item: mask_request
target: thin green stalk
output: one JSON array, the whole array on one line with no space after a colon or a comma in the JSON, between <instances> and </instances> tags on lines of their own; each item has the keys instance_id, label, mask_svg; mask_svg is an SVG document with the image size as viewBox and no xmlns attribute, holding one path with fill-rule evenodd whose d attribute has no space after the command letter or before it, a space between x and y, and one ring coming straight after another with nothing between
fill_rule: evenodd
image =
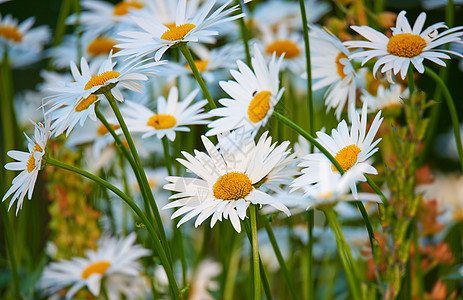
<instances>
[{"instance_id":1,"label":"thin green stalk","mask_svg":"<svg viewBox=\"0 0 463 300\"><path fill-rule=\"evenodd\" d=\"M414 66L411 64L410 63L408 70L407 69L408 85L410 98L412 98L415 89L414 72Z\"/></svg>"},{"instance_id":2,"label":"thin green stalk","mask_svg":"<svg viewBox=\"0 0 463 300\"><path fill-rule=\"evenodd\" d=\"M110 300L109 297L106 285L103 279L101 282L101 292L103 296L103 299L106 300Z\"/></svg>"},{"instance_id":3,"label":"thin green stalk","mask_svg":"<svg viewBox=\"0 0 463 300\"><path fill-rule=\"evenodd\" d=\"M262 216L259 214L260 219L262 223L263 223L271 244L280 266L282 272L290 292L292 299L298 300L299 298L297 294L293 283L284 259L282 255L271 226L267 216Z\"/></svg>"},{"instance_id":4,"label":"thin green stalk","mask_svg":"<svg viewBox=\"0 0 463 300\"><path fill-rule=\"evenodd\" d=\"M164 154L164 158L166 166L168 173L169 177L173 175L172 168L172 162L169 147L169 142L166 135L162 138L162 142Z\"/></svg>"},{"instance_id":5,"label":"thin green stalk","mask_svg":"<svg viewBox=\"0 0 463 300\"><path fill-rule=\"evenodd\" d=\"M125 194L116 187L103 179L93 174L81 169L54 159L50 157L46 157L46 164L66 170L70 171L85 177L102 185L114 193L124 201L136 214L142 221L154 241L154 245L156 252L159 256L162 264L163 265L167 275L174 299L179 299L178 289L172 269L171 265L153 226L137 205Z\"/></svg>"},{"instance_id":6,"label":"thin green stalk","mask_svg":"<svg viewBox=\"0 0 463 300\"><path fill-rule=\"evenodd\" d=\"M450 92L447 87L445 83L434 71L427 67L425 67L425 73L433 79L442 89L449 111L454 131L455 138L460 161L460 167L463 172L463 147L461 137L459 121L458 116L454 102Z\"/></svg>"},{"instance_id":7,"label":"thin green stalk","mask_svg":"<svg viewBox=\"0 0 463 300\"><path fill-rule=\"evenodd\" d=\"M178 47L187 61L192 71L195 78L200 86L201 89L204 97L207 99L210 110L211 109L217 108L217 107L209 92L204 80L200 74L196 66L193 58L189 49L188 48L186 43L182 43L178 45Z\"/></svg>"},{"instance_id":8,"label":"thin green stalk","mask_svg":"<svg viewBox=\"0 0 463 300\"><path fill-rule=\"evenodd\" d=\"M311 64L310 53L310 47L308 27L305 4L304 0L299 0L300 7L303 27L303 35L304 39L306 60L307 78L307 100L308 112L309 126L309 130L308 130L311 135L314 135L315 130L314 121L314 114L312 86Z\"/></svg>"},{"instance_id":9,"label":"thin green stalk","mask_svg":"<svg viewBox=\"0 0 463 300\"><path fill-rule=\"evenodd\" d=\"M307 265L308 269L307 279L308 291L308 299L315 299L315 290L314 273L314 269L313 246L313 242L314 236L313 238L314 216L314 210L310 209L307 214L308 228L308 247L307 245L308 263Z\"/></svg>"},{"instance_id":10,"label":"thin green stalk","mask_svg":"<svg viewBox=\"0 0 463 300\"><path fill-rule=\"evenodd\" d=\"M252 239L252 249L253 269L254 291L253 296L254 294L253 300L260 300L261 296L260 270L259 259L258 243L257 234L257 224L256 213L257 215L256 205L251 204L249 208L250 214L251 233Z\"/></svg>"},{"instance_id":11,"label":"thin green stalk","mask_svg":"<svg viewBox=\"0 0 463 300\"><path fill-rule=\"evenodd\" d=\"M418 292L419 300L424 300L424 293L425 289L424 284L424 279L423 272L421 266L421 256L419 247L418 234L418 229L415 225L414 228L414 249L415 249L414 253L415 261L415 266L417 278L418 286Z\"/></svg>"},{"instance_id":12,"label":"thin green stalk","mask_svg":"<svg viewBox=\"0 0 463 300\"><path fill-rule=\"evenodd\" d=\"M130 151L134 159L136 170L138 170L141 179L142 189L144 189L147 196L147 199L149 203L154 214L154 219L157 226L160 232L160 236L161 242L167 254L170 263L172 264L172 258L165 231L160 214L153 195L150 190L149 184L140 159L132 138L124 120L115 99L110 90L106 90L104 94L110 105L120 125L127 142L129 146Z\"/></svg>"},{"instance_id":13,"label":"thin green stalk","mask_svg":"<svg viewBox=\"0 0 463 300\"><path fill-rule=\"evenodd\" d=\"M7 211L6 202L4 205L3 202L0 209L2 216L4 228L4 232L7 251L7 254L9 258L9 262L12 274L13 288L13 294L16 299L22 299L20 288L20 280L16 260L13 241L13 232L10 219Z\"/></svg>"},{"instance_id":14,"label":"thin green stalk","mask_svg":"<svg viewBox=\"0 0 463 300\"><path fill-rule=\"evenodd\" d=\"M354 300L358 300L362 299L359 278L356 278L356 275L353 271L353 266L354 262L349 260L346 247L345 248L346 243L340 227L333 209L329 208L324 211L328 222L333 231L335 235L338 251L346 276L348 283L350 289Z\"/></svg>"},{"instance_id":15,"label":"thin green stalk","mask_svg":"<svg viewBox=\"0 0 463 300\"><path fill-rule=\"evenodd\" d=\"M238 271L240 258L240 242L241 240L238 235L232 239L232 243L230 248L231 250L229 254L230 258L228 262L228 266L226 270L224 287L222 296L224 300L231 300L235 298L233 296L234 292L234 288Z\"/></svg>"},{"instance_id":16,"label":"thin green stalk","mask_svg":"<svg viewBox=\"0 0 463 300\"><path fill-rule=\"evenodd\" d=\"M243 42L244 47L246 56L246 62L248 66L251 66L251 57L249 45L248 32L244 18L244 17L238 19L241 31L241 35ZM238 14L242 14L243 12L243 2L240 0L236 0L237 3L238 1Z\"/></svg>"},{"instance_id":17,"label":"thin green stalk","mask_svg":"<svg viewBox=\"0 0 463 300\"><path fill-rule=\"evenodd\" d=\"M57 21L55 28L53 41L52 46L53 47L57 46L57 45L61 44L62 38L65 32L66 24L66 19L70 13L72 0L63 0L61 4L61 5Z\"/></svg>"}]
</instances>

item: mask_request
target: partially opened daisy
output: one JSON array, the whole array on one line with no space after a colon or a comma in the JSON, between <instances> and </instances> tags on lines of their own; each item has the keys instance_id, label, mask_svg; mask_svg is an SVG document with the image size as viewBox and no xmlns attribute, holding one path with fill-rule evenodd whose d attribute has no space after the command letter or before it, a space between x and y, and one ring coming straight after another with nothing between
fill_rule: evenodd
<instances>
[{"instance_id":1,"label":"partially opened daisy","mask_svg":"<svg viewBox=\"0 0 463 300\"><path fill-rule=\"evenodd\" d=\"M400 108L403 104L403 99L408 99L409 95L409 90L405 88L400 84L396 84L386 87L382 84L377 87L376 95L373 95L364 90L360 100L367 103L370 112L376 112L380 110L384 110L383 111L396 108Z\"/></svg>"},{"instance_id":2,"label":"partially opened daisy","mask_svg":"<svg viewBox=\"0 0 463 300\"><path fill-rule=\"evenodd\" d=\"M190 131L189 125L207 124L210 121L206 120L209 114L203 113L207 100L202 100L192 103L199 91L198 89L194 90L185 97L183 101L179 102L178 95L178 89L174 85L170 90L167 100L162 96L157 99L157 113L154 112L143 105L130 101L126 101L126 106L121 110L124 116L128 127L131 132L136 132L143 133L143 138L155 135L161 140L165 135L169 140L173 141L176 135L176 131Z\"/></svg>"},{"instance_id":3,"label":"partially opened daisy","mask_svg":"<svg viewBox=\"0 0 463 300\"><path fill-rule=\"evenodd\" d=\"M253 72L246 64L241 61L237 61L239 71L235 70L229 71L236 81L221 81L219 83L222 89L233 98L223 98L218 101L224 106L210 111L209 114L219 117L207 126L211 128L206 134L208 136L226 132L239 128L245 132L256 132L260 127L265 125L272 114L276 105L282 96L284 89L279 87L279 72L282 56L277 61L274 53L270 62L266 63L260 50L255 46L255 54L252 61Z\"/></svg>"},{"instance_id":4,"label":"partially opened daisy","mask_svg":"<svg viewBox=\"0 0 463 300\"><path fill-rule=\"evenodd\" d=\"M135 299L140 296L139 282L141 275L141 265L138 260L142 257L149 255L151 251L135 244L136 235L133 233L124 238L104 237L98 240L98 250L86 250L86 257L75 257L70 260L63 260L49 264L45 269L39 283L40 288L48 294L53 294L62 289L71 286L66 295L67 299L72 298L74 294L83 288L87 287L90 292L95 296L99 296L102 282L105 284L108 294L109 299L121 299L121 293L130 299Z\"/></svg>"},{"instance_id":5,"label":"partially opened daisy","mask_svg":"<svg viewBox=\"0 0 463 300\"><path fill-rule=\"evenodd\" d=\"M367 181L363 174L377 174L377 170L372 166L370 158L378 149L376 145L380 142L381 138L373 141L382 121L380 110L377 114L371 124L370 128L367 132L367 105L365 102L362 108L361 117L355 112L351 113L352 126L349 128L344 120L339 123L336 129L332 129L331 136L322 132L317 132L317 141L328 150L331 155L338 161L344 172L349 171L349 185L353 195L357 200L357 189L356 184L360 181ZM328 160L324 154L320 153L313 153L305 156L299 166L304 168L300 177L294 181L293 187L302 187L306 184L314 184L319 181L320 168ZM331 163L331 172L338 173L338 169Z\"/></svg>"},{"instance_id":6,"label":"partially opened daisy","mask_svg":"<svg viewBox=\"0 0 463 300\"><path fill-rule=\"evenodd\" d=\"M246 209L251 204L270 205L289 215L289 210L269 194L263 192L260 187L265 184L266 177L288 154L287 149L289 142L282 143L278 148L275 144L271 145L271 139L265 132L260 138L257 144L251 139L243 143L240 149L231 152L223 151L219 152L218 148L222 148L220 140L217 146L204 136L201 137L207 152L206 153L195 150L195 156L183 151L184 159L177 159L191 172L195 174L200 178L182 177L166 177L171 183L164 186L164 188L178 193L170 197L174 201L162 208L165 209L177 207L179 209L172 215L172 219L185 214L179 222L178 226L196 216L195 226L199 225L211 215L211 228L218 220L229 219L237 232L241 231L240 219L243 220L246 216Z\"/></svg>"},{"instance_id":7,"label":"partially opened daisy","mask_svg":"<svg viewBox=\"0 0 463 300\"><path fill-rule=\"evenodd\" d=\"M174 24L162 24L159 20L137 17L133 17L134 22L144 31L125 31L118 33L124 38L118 38L121 43L116 46L123 49L117 53L117 56L128 56L136 58L155 52L155 59L160 60L165 51L174 45L181 43L192 42L200 42L206 37L218 35L217 31L210 30L209 28L234 20L243 16L242 14L227 16L237 10L237 6L225 9L233 0L228 1L211 13L212 9L217 0L209 0L200 6L196 14L191 18L187 18L186 13L186 0L179 0Z\"/></svg>"},{"instance_id":8,"label":"partially opened daisy","mask_svg":"<svg viewBox=\"0 0 463 300\"><path fill-rule=\"evenodd\" d=\"M344 107L352 108L355 103L356 97L356 91L358 84L355 71L351 63L348 58L350 54L349 50L343 45L339 39L326 29L322 29L311 25L310 29L312 78L316 80L313 85L313 90L317 90L328 87L324 95L327 111L331 108L335 109L335 114L338 120L339 120L343 111Z\"/></svg>"},{"instance_id":9,"label":"partially opened daisy","mask_svg":"<svg viewBox=\"0 0 463 300\"><path fill-rule=\"evenodd\" d=\"M18 161L5 164L5 169L15 171L21 171L13 180L10 188L3 197L2 202L12 196L8 209L8 211L17 200L16 216L22 207L22 206L26 193L29 200L31 200L38 174L42 167L42 159L46 152L46 148L50 132L50 122L49 120L44 123L46 124L38 123L34 124L35 128L33 138L30 138L26 135L28 143L28 150L27 152L11 150L7 152L8 156Z\"/></svg>"},{"instance_id":10,"label":"partially opened daisy","mask_svg":"<svg viewBox=\"0 0 463 300\"><path fill-rule=\"evenodd\" d=\"M459 37L463 36L463 26L452 28L439 33L438 29L447 28L443 22L436 23L423 30L423 26L427 15L423 12L419 15L412 29L405 15L406 11L401 11L397 17L396 26L392 28L392 35L389 39L386 35L367 26L351 26L352 29L367 39L369 41L350 41L343 43L350 48L365 48L366 50L357 52L351 55L350 58L364 57L362 64L375 57L378 59L374 66L373 71L374 75L382 65L381 74L392 70L395 75L400 72L402 79L404 79L411 63L419 73L424 73L423 59L427 59L444 67L446 63L441 59L451 59L446 53L462 56L453 51L436 48L445 44L455 42L461 42Z\"/></svg>"}]
</instances>

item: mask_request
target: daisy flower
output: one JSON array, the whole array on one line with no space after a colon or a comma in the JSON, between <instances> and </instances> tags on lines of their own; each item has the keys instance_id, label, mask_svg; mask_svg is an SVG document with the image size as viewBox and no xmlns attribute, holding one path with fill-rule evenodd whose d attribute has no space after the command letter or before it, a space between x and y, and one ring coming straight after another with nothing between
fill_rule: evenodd
<instances>
[{"instance_id":1,"label":"daisy flower","mask_svg":"<svg viewBox=\"0 0 463 300\"><path fill-rule=\"evenodd\" d=\"M327 110L331 108L335 109L335 114L338 121L345 106L349 108L354 107L356 96L356 89L358 85L355 71L349 59L350 52L346 47L342 45L341 41L326 29L321 29L312 25L310 28L312 78L316 80L312 87L314 91L327 87L324 97Z\"/></svg>"},{"instance_id":2,"label":"daisy flower","mask_svg":"<svg viewBox=\"0 0 463 300\"><path fill-rule=\"evenodd\" d=\"M402 99L408 99L409 95L409 90L404 88L401 84L395 84L387 88L383 85L378 85L376 96L372 95L365 90L364 89L363 93L360 98L361 98L362 102L366 102L369 108L369 112L375 112L381 110L394 109L392 108L402 107L403 104Z\"/></svg>"},{"instance_id":3,"label":"daisy flower","mask_svg":"<svg viewBox=\"0 0 463 300\"><path fill-rule=\"evenodd\" d=\"M126 106L121 110L124 116L128 127L131 132L136 132L143 133L142 138L148 137L154 135L161 139L166 135L169 140L174 141L176 135L176 131L190 131L187 125L193 125L206 124L210 122L204 119L210 116L205 113L201 113L204 111L203 107L207 104L207 100L202 100L192 104L193 101L200 91L197 89L188 94L181 103L178 100L178 90L174 85L170 90L167 100L162 96L157 99L157 114L142 105L131 101L126 101Z\"/></svg>"},{"instance_id":4,"label":"daisy flower","mask_svg":"<svg viewBox=\"0 0 463 300\"><path fill-rule=\"evenodd\" d=\"M58 262L54 262L47 266L42 275L39 285L48 294L53 294L61 289L71 286L66 294L66 298L72 298L76 292L85 287L95 296L99 296L102 280L105 284L107 289L109 299L121 299L120 294L123 294L130 299L134 299L138 296L139 290L136 283L140 278L141 265L138 260L142 257L150 255L150 251L138 245L134 245L137 236L133 233L124 238L102 237L98 242L98 248L96 251L90 250L86 250L86 257L75 257L70 260L62 260Z\"/></svg>"},{"instance_id":5,"label":"daisy flower","mask_svg":"<svg viewBox=\"0 0 463 300\"><path fill-rule=\"evenodd\" d=\"M288 154L287 149L289 142L285 142L276 147L276 144L271 145L271 137L267 137L267 133L263 133L256 145L254 140L243 144L240 150L229 152L225 151L219 152L218 148L222 148L220 140L217 148L210 140L203 136L201 137L207 153L195 151L195 157L188 153L182 152L186 159L177 159L181 164L201 178L175 177L166 177L169 182L164 188L178 193L169 198L175 200L162 208L165 209L177 207L180 208L173 214L172 219L184 214L182 219L178 222L178 226L196 216L195 226L199 225L208 217L212 216L210 224L212 228L218 220L229 219L237 232L241 230L240 220L245 219L247 207L251 204L270 205L290 216L289 210L272 196L262 191L261 181L266 180L269 173Z\"/></svg>"},{"instance_id":6,"label":"daisy flower","mask_svg":"<svg viewBox=\"0 0 463 300\"><path fill-rule=\"evenodd\" d=\"M45 124L39 123L34 124L35 128L34 135L32 139L25 134L28 142L28 152L12 150L7 152L8 156L18 161L5 164L5 169L15 171L21 171L13 180L10 188L3 197L2 202L9 198L12 194L13 195L9 205L8 211L17 200L16 216L22 207L23 201L26 194L29 200L31 200L38 174L42 167L42 159L46 152L46 147L50 132L50 122L48 119Z\"/></svg>"},{"instance_id":7,"label":"daisy flower","mask_svg":"<svg viewBox=\"0 0 463 300\"><path fill-rule=\"evenodd\" d=\"M222 89L234 99L226 98L218 100L224 107L211 110L210 114L221 118L215 120L208 125L211 129L205 134L208 136L217 134L240 128L245 132L256 132L260 127L265 125L272 114L276 105L283 94L284 88L279 89L279 70L283 57L277 60L273 54L271 61L267 65L260 50L255 46L255 55L252 59L252 65L254 72L242 61L237 61L239 71L231 69L230 73L236 81L223 81L219 82Z\"/></svg>"},{"instance_id":8,"label":"daisy flower","mask_svg":"<svg viewBox=\"0 0 463 300\"><path fill-rule=\"evenodd\" d=\"M208 37L218 35L217 31L207 30L210 28L239 18L245 16L242 14L226 17L237 10L237 5L227 9L226 8L233 0L228 1L212 13L211 10L216 2L216 0L210 0L201 5L194 17L188 19L186 15L186 0L179 0L177 7L175 22L174 24L162 24L159 20L137 17L133 17L134 22L144 31L125 31L118 33L125 38L118 38L121 43L116 46L122 50L117 53L117 56L128 56L136 58L155 52L155 60L160 60L166 50L175 45L181 43L203 41L204 37Z\"/></svg>"},{"instance_id":9,"label":"daisy flower","mask_svg":"<svg viewBox=\"0 0 463 300\"><path fill-rule=\"evenodd\" d=\"M339 123L336 129L333 129L330 136L322 132L317 132L317 141L330 152L346 173L349 169L349 178L348 182L354 198L358 199L356 183L360 181L367 181L363 174L377 174L376 170L371 164L370 158L377 150L376 145L380 142L381 138L374 141L373 140L382 122L381 111L377 113L371 124L369 131L367 133L367 104L364 103L361 113L361 118L352 107L351 112L352 125L349 129L344 119ZM303 162L298 165L304 168L302 171L303 174L294 181L293 187L302 187L308 184L314 184L319 181L318 174L321 174L324 162L329 161L323 153L313 153L304 157ZM334 165L331 164L331 172L337 174L338 172ZM318 186L314 191L318 191Z\"/></svg>"},{"instance_id":10,"label":"daisy flower","mask_svg":"<svg viewBox=\"0 0 463 300\"><path fill-rule=\"evenodd\" d=\"M381 66L381 74L392 70L395 76L400 72L402 79L405 79L410 63L415 67L418 72L424 73L423 59L427 59L442 66L446 66L445 62L441 59L451 59L446 53L462 56L457 53L458 52L435 48L448 43L457 42L461 42L459 37L463 35L463 26L452 28L439 33L438 30L442 28L447 28L443 22L437 23L423 30L423 26L427 15L423 12L419 15L412 29L405 15L406 11L401 11L398 16L396 22L396 27L392 27L392 36L389 38L383 34L367 26L351 26L352 29L367 39L369 41L350 41L343 43L350 48L364 48L369 49L352 54L349 58L357 58L364 57L362 64L375 57L379 58L375 64L373 70L374 75Z\"/></svg>"}]
</instances>

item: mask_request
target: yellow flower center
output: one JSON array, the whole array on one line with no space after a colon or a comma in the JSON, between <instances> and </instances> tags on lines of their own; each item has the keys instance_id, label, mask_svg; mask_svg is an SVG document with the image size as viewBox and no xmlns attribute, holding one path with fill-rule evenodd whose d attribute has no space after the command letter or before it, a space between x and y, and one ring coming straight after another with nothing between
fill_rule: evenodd
<instances>
[{"instance_id":1,"label":"yellow flower center","mask_svg":"<svg viewBox=\"0 0 463 300\"><path fill-rule=\"evenodd\" d=\"M91 105L98 100L98 96L91 94L93 95L90 95L86 98L85 99L81 98L80 102L76 105L75 110L78 112L80 112L86 109Z\"/></svg>"},{"instance_id":2,"label":"yellow flower center","mask_svg":"<svg viewBox=\"0 0 463 300\"><path fill-rule=\"evenodd\" d=\"M322 199L327 199L331 198L334 194L333 191L326 191L328 192L323 192L318 194L317 197L317 198Z\"/></svg>"},{"instance_id":3,"label":"yellow flower center","mask_svg":"<svg viewBox=\"0 0 463 300\"><path fill-rule=\"evenodd\" d=\"M191 31L191 30L196 27L194 24L185 23L187 24L175 25L177 26L168 27L169 29L162 34L161 39L165 40L174 41L183 39L187 33Z\"/></svg>"},{"instance_id":4,"label":"yellow flower center","mask_svg":"<svg viewBox=\"0 0 463 300\"><path fill-rule=\"evenodd\" d=\"M97 130L97 134L100 136L104 136L105 135L109 132L107 128L102 124L101 124ZM120 128L120 125L116 124L109 124L112 128L112 129L116 130Z\"/></svg>"},{"instance_id":5,"label":"yellow flower center","mask_svg":"<svg viewBox=\"0 0 463 300\"><path fill-rule=\"evenodd\" d=\"M402 33L392 36L389 40L387 47L387 51L391 54L396 56L412 58L422 53L422 50L427 46L426 42L421 36L409 33Z\"/></svg>"},{"instance_id":6,"label":"yellow flower center","mask_svg":"<svg viewBox=\"0 0 463 300\"><path fill-rule=\"evenodd\" d=\"M209 63L209 60L196 60L194 61L196 68L197 68L199 72L204 72L206 69ZM190 66L188 64L184 67L186 68L190 70L191 70Z\"/></svg>"},{"instance_id":7,"label":"yellow flower center","mask_svg":"<svg viewBox=\"0 0 463 300\"><path fill-rule=\"evenodd\" d=\"M86 279L90 277L91 275L96 273L102 275L104 275L106 271L110 266L111 265L110 262L106 261L99 261L91 264L84 269L81 276L82 276L82 279Z\"/></svg>"},{"instance_id":8,"label":"yellow flower center","mask_svg":"<svg viewBox=\"0 0 463 300\"><path fill-rule=\"evenodd\" d=\"M337 55L336 59L337 73L343 80L346 76L345 72L344 74L344 69L345 65L340 62L341 59L348 58L343 52L341 52Z\"/></svg>"},{"instance_id":9,"label":"yellow flower center","mask_svg":"<svg viewBox=\"0 0 463 300\"><path fill-rule=\"evenodd\" d=\"M297 44L289 40L278 40L268 45L266 49L266 53L271 55L275 52L277 56L281 56L281 54L285 53L284 59L291 59L297 57L301 52Z\"/></svg>"},{"instance_id":10,"label":"yellow flower center","mask_svg":"<svg viewBox=\"0 0 463 300\"><path fill-rule=\"evenodd\" d=\"M40 145L36 143L33 150L30 155L27 164L27 169L30 174L33 170L34 170L36 166L35 165L35 161L34 154L36 151L43 152L43 150L40 146Z\"/></svg>"},{"instance_id":11,"label":"yellow flower center","mask_svg":"<svg viewBox=\"0 0 463 300\"><path fill-rule=\"evenodd\" d=\"M107 55L109 54L112 49L114 54L115 53L119 50L116 48L112 48L116 45L116 41L110 38L106 37L96 37L87 47L87 51L90 55L95 56L103 55Z\"/></svg>"},{"instance_id":12,"label":"yellow flower center","mask_svg":"<svg viewBox=\"0 0 463 300\"><path fill-rule=\"evenodd\" d=\"M264 119L267 114L269 109L270 109L270 101L271 93L268 91L262 91L258 93L257 93L251 101L248 108L248 116L250 120L254 123L256 123Z\"/></svg>"},{"instance_id":13,"label":"yellow flower center","mask_svg":"<svg viewBox=\"0 0 463 300\"><path fill-rule=\"evenodd\" d=\"M158 130L163 129L168 129L173 127L176 125L177 121L175 117L171 115L167 114L156 114L149 118L149 119L147 123L148 126L151 126Z\"/></svg>"},{"instance_id":14,"label":"yellow flower center","mask_svg":"<svg viewBox=\"0 0 463 300\"><path fill-rule=\"evenodd\" d=\"M116 71L106 71L102 73L97 75L92 76L90 80L86 84L84 89L86 90L90 89L95 86L102 85L107 81L111 79L116 78L120 76L120 73Z\"/></svg>"},{"instance_id":15,"label":"yellow flower center","mask_svg":"<svg viewBox=\"0 0 463 300\"><path fill-rule=\"evenodd\" d=\"M0 37L2 37L6 39L11 40L14 42L19 43L21 42L23 37L21 33L19 32L17 27L15 26L4 25L0 25Z\"/></svg>"},{"instance_id":16,"label":"yellow flower center","mask_svg":"<svg viewBox=\"0 0 463 300\"><path fill-rule=\"evenodd\" d=\"M358 155L361 151L359 147L356 145L352 144L343 148L336 154L335 158L338 162L344 171L346 171L352 167L356 162L358 157ZM333 171L337 171L336 167L332 164L332 169Z\"/></svg>"},{"instance_id":17,"label":"yellow flower center","mask_svg":"<svg viewBox=\"0 0 463 300\"><path fill-rule=\"evenodd\" d=\"M216 182L213 187L213 193L215 198L223 200L237 200L241 199L245 197L250 193L253 188L252 183L248 176L242 173L238 172L230 172L220 177Z\"/></svg>"},{"instance_id":18,"label":"yellow flower center","mask_svg":"<svg viewBox=\"0 0 463 300\"><path fill-rule=\"evenodd\" d=\"M115 5L113 12L113 15L120 16L126 15L129 11L129 9L141 9L145 6L142 3L134 1L127 1L125 2L121 2Z\"/></svg>"}]
</instances>

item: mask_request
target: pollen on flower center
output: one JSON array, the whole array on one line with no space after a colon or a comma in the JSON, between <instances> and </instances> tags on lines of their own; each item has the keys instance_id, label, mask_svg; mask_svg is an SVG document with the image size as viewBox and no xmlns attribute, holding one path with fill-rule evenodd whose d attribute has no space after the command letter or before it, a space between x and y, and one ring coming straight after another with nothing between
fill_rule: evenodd
<instances>
[{"instance_id":1,"label":"pollen on flower center","mask_svg":"<svg viewBox=\"0 0 463 300\"><path fill-rule=\"evenodd\" d=\"M359 147L356 145L352 144L343 148L336 154L335 158L338 162L344 171L346 171L352 167L356 162L358 157L358 155L361 151ZM336 167L332 164L332 169L333 171L337 171Z\"/></svg>"},{"instance_id":2,"label":"pollen on flower center","mask_svg":"<svg viewBox=\"0 0 463 300\"><path fill-rule=\"evenodd\" d=\"M176 125L177 121L175 117L171 115L167 114L156 114L152 116L151 116L148 121L146 125L151 126L158 130L163 129L168 129L173 127Z\"/></svg>"},{"instance_id":3,"label":"pollen on flower center","mask_svg":"<svg viewBox=\"0 0 463 300\"><path fill-rule=\"evenodd\" d=\"M275 52L277 56L281 56L281 54L285 53L284 59L291 59L298 56L301 52L297 44L289 40L277 40L267 46L266 50L265 50L267 54L271 55Z\"/></svg>"},{"instance_id":4,"label":"pollen on flower center","mask_svg":"<svg viewBox=\"0 0 463 300\"><path fill-rule=\"evenodd\" d=\"M36 166L35 165L35 161L34 154L36 151L43 152L43 151L42 147L38 144L36 143L34 146L34 148L30 155L26 165L27 167L28 172L30 173L34 170Z\"/></svg>"},{"instance_id":5,"label":"pollen on flower center","mask_svg":"<svg viewBox=\"0 0 463 300\"><path fill-rule=\"evenodd\" d=\"M97 130L97 134L100 136L103 136L109 132L107 128L102 124L101 124ZM116 124L109 124L112 128L112 129L116 130L120 128L120 125Z\"/></svg>"},{"instance_id":6,"label":"pollen on flower center","mask_svg":"<svg viewBox=\"0 0 463 300\"><path fill-rule=\"evenodd\" d=\"M116 71L106 71L102 73L97 75L92 76L90 80L87 83L84 88L86 90L90 89L95 86L102 85L107 81L111 79L116 78L120 76L120 73Z\"/></svg>"},{"instance_id":7,"label":"pollen on flower center","mask_svg":"<svg viewBox=\"0 0 463 300\"><path fill-rule=\"evenodd\" d=\"M87 279L88 278L93 274L98 273L96 274L104 275L106 271L110 266L111 265L110 262L106 261L98 261L91 264L84 269L81 275L83 279Z\"/></svg>"},{"instance_id":8,"label":"pollen on flower center","mask_svg":"<svg viewBox=\"0 0 463 300\"><path fill-rule=\"evenodd\" d=\"M346 76L346 74L344 72L345 65L344 65L339 61L342 59L347 59L348 57L342 52L340 52L337 56L335 62L336 60L337 73L343 80Z\"/></svg>"},{"instance_id":9,"label":"pollen on flower center","mask_svg":"<svg viewBox=\"0 0 463 300\"><path fill-rule=\"evenodd\" d=\"M121 2L115 5L113 12L113 15L120 16L126 15L129 11L129 9L141 9L144 7L143 3L138 2L134 1L124 1L126 2Z\"/></svg>"},{"instance_id":10,"label":"pollen on flower center","mask_svg":"<svg viewBox=\"0 0 463 300\"><path fill-rule=\"evenodd\" d=\"M19 32L17 27L13 26L4 25L0 25L0 37L2 37L6 39L11 40L17 43L19 43L21 42L23 37L21 33Z\"/></svg>"},{"instance_id":11,"label":"pollen on flower center","mask_svg":"<svg viewBox=\"0 0 463 300\"><path fill-rule=\"evenodd\" d=\"M271 93L268 91L262 91L258 93L257 93L251 101L248 108L248 116L250 120L254 123L256 123L264 119L268 112L270 108L270 101Z\"/></svg>"},{"instance_id":12,"label":"pollen on flower center","mask_svg":"<svg viewBox=\"0 0 463 300\"><path fill-rule=\"evenodd\" d=\"M114 53L118 51L118 49L112 48L116 45L116 41L110 38L106 37L96 37L87 47L87 51L90 55L95 56L103 55L107 55L109 54L112 49Z\"/></svg>"},{"instance_id":13,"label":"pollen on flower center","mask_svg":"<svg viewBox=\"0 0 463 300\"><path fill-rule=\"evenodd\" d=\"M86 99L81 98L79 103L76 105L75 110L78 112L80 112L86 109L92 104L98 100L98 96L92 94L85 98Z\"/></svg>"},{"instance_id":14,"label":"pollen on flower center","mask_svg":"<svg viewBox=\"0 0 463 300\"><path fill-rule=\"evenodd\" d=\"M230 172L220 177L213 186L213 193L215 198L223 200L237 200L241 199L245 197L250 193L253 188L252 183L248 176L242 173L238 172Z\"/></svg>"},{"instance_id":15,"label":"pollen on flower center","mask_svg":"<svg viewBox=\"0 0 463 300\"><path fill-rule=\"evenodd\" d=\"M175 25L177 26L168 27L169 29L162 34L160 38L164 40L174 41L183 39L187 33L191 31L192 29L196 27L194 24L186 23L187 24Z\"/></svg>"},{"instance_id":16,"label":"pollen on flower center","mask_svg":"<svg viewBox=\"0 0 463 300\"><path fill-rule=\"evenodd\" d=\"M389 40L387 47L387 51L391 54L396 56L412 58L422 53L422 50L427 46L426 42L421 36L409 33L402 33L392 36Z\"/></svg>"},{"instance_id":17,"label":"pollen on flower center","mask_svg":"<svg viewBox=\"0 0 463 300\"><path fill-rule=\"evenodd\" d=\"M196 68L197 68L199 72L204 72L206 69L209 63L209 60L196 60L194 61ZM184 67L186 68L190 70L191 70L190 66L188 64Z\"/></svg>"}]
</instances>

